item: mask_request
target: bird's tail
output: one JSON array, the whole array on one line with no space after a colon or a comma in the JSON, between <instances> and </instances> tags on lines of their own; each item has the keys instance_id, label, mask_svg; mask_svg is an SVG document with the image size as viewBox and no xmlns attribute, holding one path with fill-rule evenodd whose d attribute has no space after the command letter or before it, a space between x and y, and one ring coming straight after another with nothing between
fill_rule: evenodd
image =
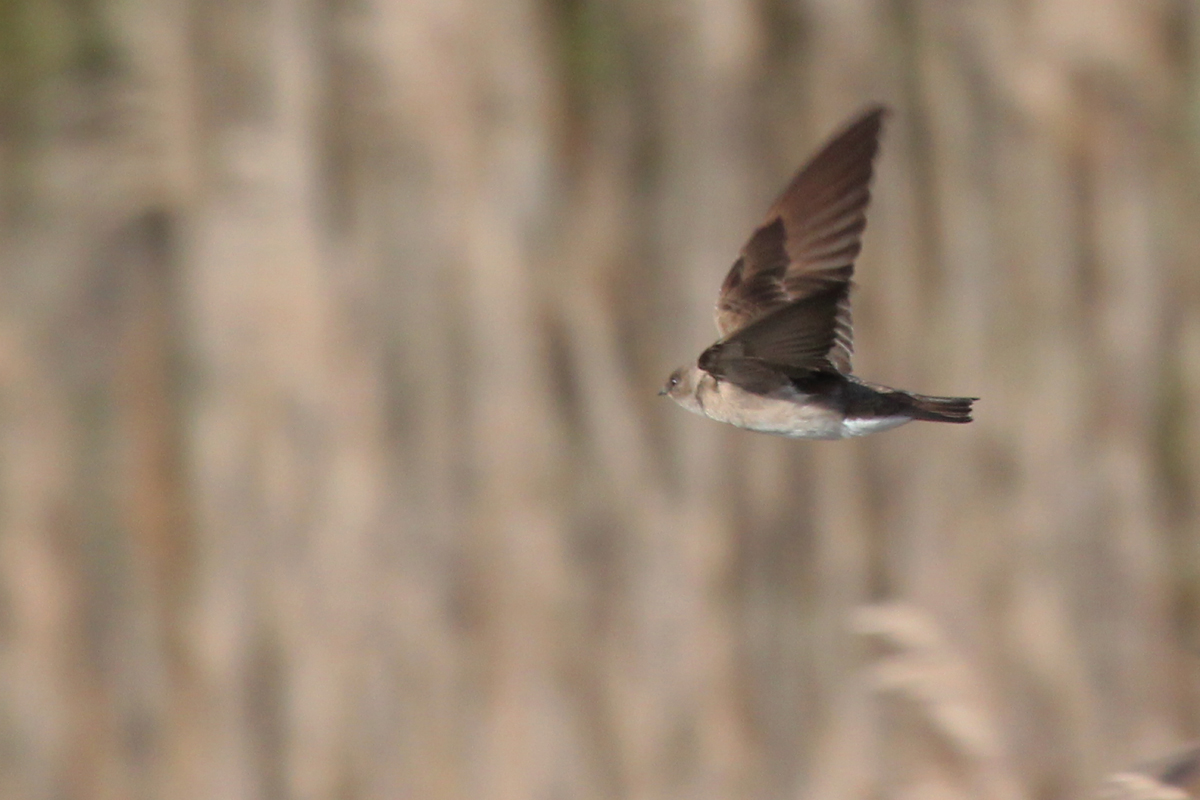
<instances>
[{"instance_id":1,"label":"bird's tail","mask_svg":"<svg viewBox=\"0 0 1200 800\"><path fill-rule=\"evenodd\" d=\"M957 423L967 423L972 421L972 403L979 398L949 397L940 397L928 396L906 393L910 401L914 419L931 421Z\"/></svg>"}]
</instances>

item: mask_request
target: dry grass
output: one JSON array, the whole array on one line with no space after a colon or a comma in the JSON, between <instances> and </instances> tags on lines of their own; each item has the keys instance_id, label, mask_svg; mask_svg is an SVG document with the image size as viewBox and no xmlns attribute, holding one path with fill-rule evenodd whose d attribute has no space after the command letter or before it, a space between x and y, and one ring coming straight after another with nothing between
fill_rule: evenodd
<instances>
[{"instance_id":1,"label":"dry grass","mask_svg":"<svg viewBox=\"0 0 1200 800\"><path fill-rule=\"evenodd\" d=\"M1190 4L1133 0L686 3L363 0L354 3L56 4L30 0L0 17L29 24L28 44L0 58L0 794L3 798L375 797L441 800L969 797L1062 800L1092 796L1099 776L1200 734L1195 663L1200 515L1200 210L1196 107L1200 23ZM724 429L654 401L665 373L712 340L712 295L742 240L797 163L845 117L872 99L892 105L855 296L857 372L921 392L982 396L972 426L917 426L849 443L786 442Z\"/></svg>"}]
</instances>

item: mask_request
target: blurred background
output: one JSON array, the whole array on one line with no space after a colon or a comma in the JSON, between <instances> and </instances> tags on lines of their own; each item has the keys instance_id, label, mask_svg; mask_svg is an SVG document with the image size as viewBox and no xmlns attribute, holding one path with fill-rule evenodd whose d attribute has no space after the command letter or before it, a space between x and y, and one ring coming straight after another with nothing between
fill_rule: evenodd
<instances>
[{"instance_id":1,"label":"blurred background","mask_svg":"<svg viewBox=\"0 0 1200 800\"><path fill-rule=\"evenodd\" d=\"M237 0L1 0L0 5L0 798L775 799L1091 797L1106 774L1174 750L1200 731L1200 6L1179 0ZM928 394L981 396L972 426L918 424L857 441L805 443L746 433L689 414L655 394L668 372L712 342L714 293L740 246L795 168L851 115L873 100L891 105L855 297L859 375Z\"/></svg>"}]
</instances>

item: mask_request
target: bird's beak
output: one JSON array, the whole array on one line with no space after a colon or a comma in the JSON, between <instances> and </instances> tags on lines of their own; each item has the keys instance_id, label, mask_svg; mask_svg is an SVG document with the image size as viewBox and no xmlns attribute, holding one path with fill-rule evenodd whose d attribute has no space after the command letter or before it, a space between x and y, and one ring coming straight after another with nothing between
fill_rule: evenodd
<instances>
[{"instance_id":1,"label":"bird's beak","mask_svg":"<svg viewBox=\"0 0 1200 800\"><path fill-rule=\"evenodd\" d=\"M658 396L664 396L667 394L667 390L664 388L658 392Z\"/></svg>"}]
</instances>

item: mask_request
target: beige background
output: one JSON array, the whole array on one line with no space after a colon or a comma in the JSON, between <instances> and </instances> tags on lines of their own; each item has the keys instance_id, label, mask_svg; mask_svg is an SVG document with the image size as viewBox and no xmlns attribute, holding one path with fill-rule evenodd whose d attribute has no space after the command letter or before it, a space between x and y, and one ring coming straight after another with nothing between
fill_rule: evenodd
<instances>
[{"instance_id":1,"label":"beige background","mask_svg":"<svg viewBox=\"0 0 1200 800\"><path fill-rule=\"evenodd\" d=\"M0 21L0 797L23 798L774 799L1087 798L1107 773L1169 751L1200 731L1200 190L1200 7L1181 0L615 0L2 0ZM737 249L796 166L848 116L873 99L891 104L855 301L859 374L924 393L980 395L973 426L919 424L853 442L787 442L715 425L654 396L666 374L712 341L711 301Z\"/></svg>"}]
</instances>

